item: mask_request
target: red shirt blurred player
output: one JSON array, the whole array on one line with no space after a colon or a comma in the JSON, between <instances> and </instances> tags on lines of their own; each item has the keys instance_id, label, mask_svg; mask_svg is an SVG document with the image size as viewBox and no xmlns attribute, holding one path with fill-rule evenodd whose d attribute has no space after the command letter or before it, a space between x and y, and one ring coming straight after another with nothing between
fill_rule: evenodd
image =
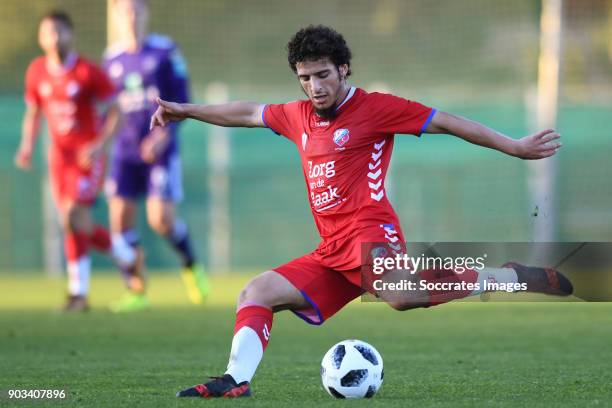
<instances>
[{"instance_id":1,"label":"red shirt blurred player","mask_svg":"<svg viewBox=\"0 0 612 408\"><path fill-rule=\"evenodd\" d=\"M45 55L35 59L28 68L25 80L25 99L27 108L24 117L21 143L14 160L18 167L28 171L31 167L32 155L39 128L41 113L47 120L51 141L49 153L49 165L53 196L59 210L65 234L64 248L68 266L69 296L65 310L86 310L90 268L90 260L88 252L90 246L105 252L110 250L109 234L104 227L94 224L89 208L95 200L103 181L105 169L105 150L118 122L119 112L114 103L109 106L102 124L96 110L96 103L109 100L115 90L104 72L93 63L77 55L72 46L73 33L71 20L65 12L53 11L44 16L40 22L38 40Z\"/></svg>"},{"instance_id":2,"label":"red shirt blurred player","mask_svg":"<svg viewBox=\"0 0 612 408\"><path fill-rule=\"evenodd\" d=\"M234 397L250 395L250 383L268 342L274 312L289 309L309 323L321 324L365 290L371 291L394 308L400 310L442 303L476 293L463 291L422 292L377 290L362 281L360 265L368 272L369 256L381 257L405 251L404 240L397 218L387 199L384 183L395 134L445 133L524 159L537 159L552 156L561 145L555 141L560 137L551 129L514 140L478 123L391 95L366 92L347 84L350 68L351 53L342 35L325 26L310 26L297 32L288 45L288 63L297 76L308 99L279 105L266 105L248 102L236 102L220 105L195 105L158 101L160 106L151 119L151 126L164 126L170 122L191 118L222 126L268 127L291 140L299 151L312 212L322 240L316 250L259 275L250 281L239 296L236 323L228 367L224 376L179 392L178 397ZM470 270L460 275L451 270L428 270L420 272L418 279L448 283L494 279L498 282L516 282L526 269L535 285L531 290L566 295L568 291L553 292L549 283L563 279L558 273L551 281L543 268L529 268L516 265L511 267ZM384 277L413 279L418 277L392 270ZM376 255L361 249L363 243L375 243Z\"/></svg>"}]
</instances>

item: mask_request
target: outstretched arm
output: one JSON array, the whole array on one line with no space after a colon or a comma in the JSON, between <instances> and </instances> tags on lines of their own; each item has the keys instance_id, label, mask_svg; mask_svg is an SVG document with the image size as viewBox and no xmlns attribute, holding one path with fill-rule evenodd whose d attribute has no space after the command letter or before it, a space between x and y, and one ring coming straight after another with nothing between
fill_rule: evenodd
<instances>
[{"instance_id":1,"label":"outstretched arm","mask_svg":"<svg viewBox=\"0 0 612 408\"><path fill-rule=\"evenodd\" d=\"M220 126L229 127L265 127L262 117L263 110L265 105L252 102L232 102L224 104L214 105L183 104L165 101L158 97L157 102L159 106L151 118L150 127L151 129L156 126L165 126L171 122L181 121L189 118Z\"/></svg>"},{"instance_id":2,"label":"outstretched arm","mask_svg":"<svg viewBox=\"0 0 612 408\"><path fill-rule=\"evenodd\" d=\"M518 139L513 139L502 134L477 122L466 119L462 117L443 112L438 111L433 118L425 130L426 133L441 133L453 135L461 138L471 143L500 151L509 155L528 160L540 159L553 156L562 145L558 140L561 136L553 130L549 129Z\"/></svg>"}]
</instances>

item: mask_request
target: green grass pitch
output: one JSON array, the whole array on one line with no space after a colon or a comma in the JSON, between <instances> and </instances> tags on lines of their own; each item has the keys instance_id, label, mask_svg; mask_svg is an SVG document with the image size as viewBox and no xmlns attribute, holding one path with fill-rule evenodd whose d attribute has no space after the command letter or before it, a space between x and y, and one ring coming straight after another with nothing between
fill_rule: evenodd
<instances>
[{"instance_id":1,"label":"green grass pitch","mask_svg":"<svg viewBox=\"0 0 612 408\"><path fill-rule=\"evenodd\" d=\"M399 313L381 304L352 304L321 327L310 327L286 311L276 316L269 347L252 385L254 398L238 400L178 400L175 391L224 372L233 328L235 296L249 276L221 277L213 279L215 291L206 307L197 307L187 304L177 273L152 275L150 280L151 310L132 315L113 315L105 309L108 302L122 294L120 279L113 274L96 274L92 283L93 311L83 315L60 315L53 311L61 301L64 282L35 276L0 275L0 406L95 406L104 407L205 406L342 406L421 407L526 406L531 407L610 406L612 401L612 303L537 303L463 302ZM385 365L385 383L373 400L348 401L334 400L321 388L319 370L321 357L332 344L345 338L358 338L373 344L382 354ZM16 401L7 399L7 389L67 389L68 400Z\"/></svg>"}]
</instances>

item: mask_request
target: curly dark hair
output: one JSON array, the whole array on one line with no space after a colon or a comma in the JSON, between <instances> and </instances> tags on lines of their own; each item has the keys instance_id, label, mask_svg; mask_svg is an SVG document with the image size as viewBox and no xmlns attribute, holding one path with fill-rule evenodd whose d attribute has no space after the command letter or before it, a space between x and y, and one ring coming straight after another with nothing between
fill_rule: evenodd
<instances>
[{"instance_id":1,"label":"curly dark hair","mask_svg":"<svg viewBox=\"0 0 612 408\"><path fill-rule=\"evenodd\" d=\"M301 29L293 36L287 45L288 57L288 63L293 72L297 73L296 63L307 61L314 61L328 57L336 67L345 64L348 66L347 77L351 74L350 61L351 63L352 54L343 36L332 28L321 25L311 25Z\"/></svg>"}]
</instances>

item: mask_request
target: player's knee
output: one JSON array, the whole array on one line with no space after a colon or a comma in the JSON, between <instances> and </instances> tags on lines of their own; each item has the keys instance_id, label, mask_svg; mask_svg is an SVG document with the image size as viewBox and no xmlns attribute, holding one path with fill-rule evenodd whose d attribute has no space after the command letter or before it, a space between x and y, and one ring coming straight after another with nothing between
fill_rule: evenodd
<instances>
[{"instance_id":1,"label":"player's knee","mask_svg":"<svg viewBox=\"0 0 612 408\"><path fill-rule=\"evenodd\" d=\"M268 305L263 303L266 297L260 286L257 281L257 277L247 283L240 292L238 300L238 305L251 302L268 306Z\"/></svg>"},{"instance_id":2,"label":"player's knee","mask_svg":"<svg viewBox=\"0 0 612 408\"><path fill-rule=\"evenodd\" d=\"M71 222L71 218L69 214L65 214L65 215L61 217L60 222L61 227L63 231L67 232L74 232L75 229L73 227L73 222Z\"/></svg>"},{"instance_id":3,"label":"player's knee","mask_svg":"<svg viewBox=\"0 0 612 408\"><path fill-rule=\"evenodd\" d=\"M276 306L275 297L275 291L270 286L269 280L266 274L261 274L249 281L242 290L239 295L238 302L238 307L246 303L253 303L271 308Z\"/></svg>"},{"instance_id":4,"label":"player's knee","mask_svg":"<svg viewBox=\"0 0 612 408\"><path fill-rule=\"evenodd\" d=\"M148 220L149 226L158 234L164 236L171 234L173 225L172 224L172 220L168 217L162 214L157 215L149 215Z\"/></svg>"}]
</instances>

